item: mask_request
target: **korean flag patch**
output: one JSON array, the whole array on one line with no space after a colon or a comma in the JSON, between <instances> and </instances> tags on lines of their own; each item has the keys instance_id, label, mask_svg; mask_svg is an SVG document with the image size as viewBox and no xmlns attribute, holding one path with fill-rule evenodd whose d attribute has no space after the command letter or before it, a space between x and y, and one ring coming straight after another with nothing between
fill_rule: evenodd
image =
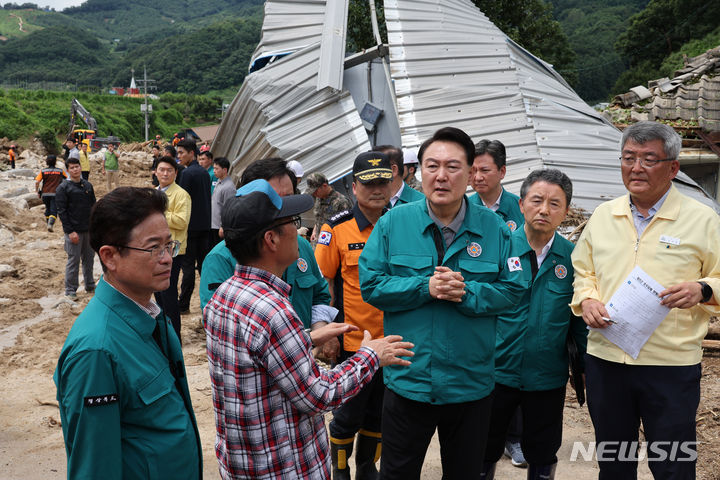
<instances>
[{"instance_id":1,"label":"korean flag patch","mask_svg":"<svg viewBox=\"0 0 720 480\"><path fill-rule=\"evenodd\" d=\"M515 271L522 271L522 266L519 257L509 257L507 261L509 270L512 272Z\"/></svg>"},{"instance_id":2,"label":"korean flag patch","mask_svg":"<svg viewBox=\"0 0 720 480\"><path fill-rule=\"evenodd\" d=\"M327 246L331 243L332 233L325 231L321 231L321 232L318 238L318 244L321 244Z\"/></svg>"}]
</instances>

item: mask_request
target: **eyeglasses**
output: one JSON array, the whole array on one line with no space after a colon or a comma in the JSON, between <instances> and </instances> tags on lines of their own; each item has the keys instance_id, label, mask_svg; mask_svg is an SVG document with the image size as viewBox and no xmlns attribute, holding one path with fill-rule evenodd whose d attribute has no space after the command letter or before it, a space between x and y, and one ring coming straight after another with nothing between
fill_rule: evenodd
<instances>
[{"instance_id":1,"label":"eyeglasses","mask_svg":"<svg viewBox=\"0 0 720 480\"><path fill-rule=\"evenodd\" d=\"M627 155L629 156L620 156L621 163L625 166L630 167L634 166L637 160L639 160L642 167L645 168L651 168L662 162L676 160L672 158L658 159L650 159L646 157L638 157Z\"/></svg>"},{"instance_id":2,"label":"eyeglasses","mask_svg":"<svg viewBox=\"0 0 720 480\"><path fill-rule=\"evenodd\" d=\"M294 223L296 228L300 228L301 226L301 217L299 216L294 216L290 218L290 219L274 225L270 228L273 228L281 226L290 223Z\"/></svg>"},{"instance_id":3,"label":"eyeglasses","mask_svg":"<svg viewBox=\"0 0 720 480\"><path fill-rule=\"evenodd\" d=\"M151 258L155 258L159 259L163 257L165 253L169 254L172 259L177 256L179 252L181 243L178 241L172 241L163 246L155 246L148 249L133 247L125 245L125 246L118 245L117 248L124 248L141 251L148 252L150 253Z\"/></svg>"}]
</instances>

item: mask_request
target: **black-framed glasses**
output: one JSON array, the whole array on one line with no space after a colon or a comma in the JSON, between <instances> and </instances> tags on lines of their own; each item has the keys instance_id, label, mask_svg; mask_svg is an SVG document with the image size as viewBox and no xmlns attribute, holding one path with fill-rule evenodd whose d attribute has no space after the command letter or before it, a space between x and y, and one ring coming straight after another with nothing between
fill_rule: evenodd
<instances>
[{"instance_id":1,"label":"black-framed glasses","mask_svg":"<svg viewBox=\"0 0 720 480\"><path fill-rule=\"evenodd\" d=\"M642 167L647 168L651 168L662 162L676 160L672 158L656 159L650 159L646 157L638 157L629 155L625 156L624 155L620 157L621 163L625 166L630 167L634 166L637 161L639 160Z\"/></svg>"},{"instance_id":2,"label":"black-framed glasses","mask_svg":"<svg viewBox=\"0 0 720 480\"><path fill-rule=\"evenodd\" d=\"M290 219L279 223L272 226L271 228L273 228L281 226L290 223L294 223L296 228L300 228L301 226L301 217L299 216L292 216L294 217L290 217Z\"/></svg>"},{"instance_id":3,"label":"black-framed glasses","mask_svg":"<svg viewBox=\"0 0 720 480\"><path fill-rule=\"evenodd\" d=\"M169 254L172 259L177 256L179 252L181 243L178 241L174 240L169 242L163 246L155 246L147 249L143 248L134 247L125 245L119 245L116 247L140 251L149 252L152 258L162 258L165 254L165 253Z\"/></svg>"}]
</instances>

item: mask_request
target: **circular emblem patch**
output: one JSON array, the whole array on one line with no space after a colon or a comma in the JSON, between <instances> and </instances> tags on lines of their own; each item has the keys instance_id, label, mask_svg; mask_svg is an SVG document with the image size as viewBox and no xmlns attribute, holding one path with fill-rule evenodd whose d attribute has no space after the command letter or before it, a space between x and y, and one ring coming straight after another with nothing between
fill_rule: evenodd
<instances>
[{"instance_id":1,"label":"circular emblem patch","mask_svg":"<svg viewBox=\"0 0 720 480\"><path fill-rule=\"evenodd\" d=\"M514 232L517 228L517 225L515 221L511 220L510 220L506 222L506 224L510 229L510 230Z\"/></svg>"},{"instance_id":2,"label":"circular emblem patch","mask_svg":"<svg viewBox=\"0 0 720 480\"><path fill-rule=\"evenodd\" d=\"M563 265L557 265L554 270L555 272L556 277L560 279L564 279L567 275L568 272L566 267Z\"/></svg>"},{"instance_id":3,"label":"circular emblem patch","mask_svg":"<svg viewBox=\"0 0 720 480\"><path fill-rule=\"evenodd\" d=\"M482 252L482 248L479 244L475 242L471 242L467 247L467 252L471 257L475 258L480 256Z\"/></svg>"},{"instance_id":4,"label":"circular emblem patch","mask_svg":"<svg viewBox=\"0 0 720 480\"><path fill-rule=\"evenodd\" d=\"M302 272L306 272L308 268L308 264L306 260L305 259L301 257L302 258L298 258L297 262L297 266L300 271Z\"/></svg>"}]
</instances>

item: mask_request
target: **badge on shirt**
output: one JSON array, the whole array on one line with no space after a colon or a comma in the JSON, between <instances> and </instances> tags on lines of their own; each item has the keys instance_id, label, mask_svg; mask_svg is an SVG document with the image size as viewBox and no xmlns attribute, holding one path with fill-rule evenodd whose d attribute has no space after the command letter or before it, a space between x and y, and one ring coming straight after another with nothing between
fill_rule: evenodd
<instances>
[{"instance_id":1,"label":"badge on shirt","mask_svg":"<svg viewBox=\"0 0 720 480\"><path fill-rule=\"evenodd\" d=\"M511 220L507 221L506 224L513 233L517 228L517 224L515 221Z\"/></svg>"},{"instance_id":2,"label":"badge on shirt","mask_svg":"<svg viewBox=\"0 0 720 480\"><path fill-rule=\"evenodd\" d=\"M560 279L564 279L567 275L568 272L566 267L564 265L560 264L555 267L554 272L557 278Z\"/></svg>"},{"instance_id":3,"label":"badge on shirt","mask_svg":"<svg viewBox=\"0 0 720 480\"><path fill-rule=\"evenodd\" d=\"M329 245L332 237L332 233L325 231L321 231L321 232L318 238L318 244L321 244L327 246Z\"/></svg>"},{"instance_id":4,"label":"badge on shirt","mask_svg":"<svg viewBox=\"0 0 720 480\"><path fill-rule=\"evenodd\" d=\"M84 406L89 407L101 406L106 405L117 402L118 398L117 393L103 395L97 396L84 397Z\"/></svg>"},{"instance_id":5,"label":"badge on shirt","mask_svg":"<svg viewBox=\"0 0 720 480\"><path fill-rule=\"evenodd\" d=\"M471 242L467 247L467 252L471 257L475 258L480 256L482 252L482 248L479 244L475 242Z\"/></svg>"},{"instance_id":6,"label":"badge on shirt","mask_svg":"<svg viewBox=\"0 0 720 480\"><path fill-rule=\"evenodd\" d=\"M519 257L509 257L507 261L509 270L512 272L515 271L522 271L522 266Z\"/></svg>"},{"instance_id":7,"label":"badge on shirt","mask_svg":"<svg viewBox=\"0 0 720 480\"><path fill-rule=\"evenodd\" d=\"M665 243L665 244L677 246L681 244L680 239L666 235L662 235L659 239L660 243Z\"/></svg>"},{"instance_id":8,"label":"badge on shirt","mask_svg":"<svg viewBox=\"0 0 720 480\"><path fill-rule=\"evenodd\" d=\"M297 261L297 268L302 272L306 272L308 268L308 264L306 260L304 258L300 257Z\"/></svg>"}]
</instances>

